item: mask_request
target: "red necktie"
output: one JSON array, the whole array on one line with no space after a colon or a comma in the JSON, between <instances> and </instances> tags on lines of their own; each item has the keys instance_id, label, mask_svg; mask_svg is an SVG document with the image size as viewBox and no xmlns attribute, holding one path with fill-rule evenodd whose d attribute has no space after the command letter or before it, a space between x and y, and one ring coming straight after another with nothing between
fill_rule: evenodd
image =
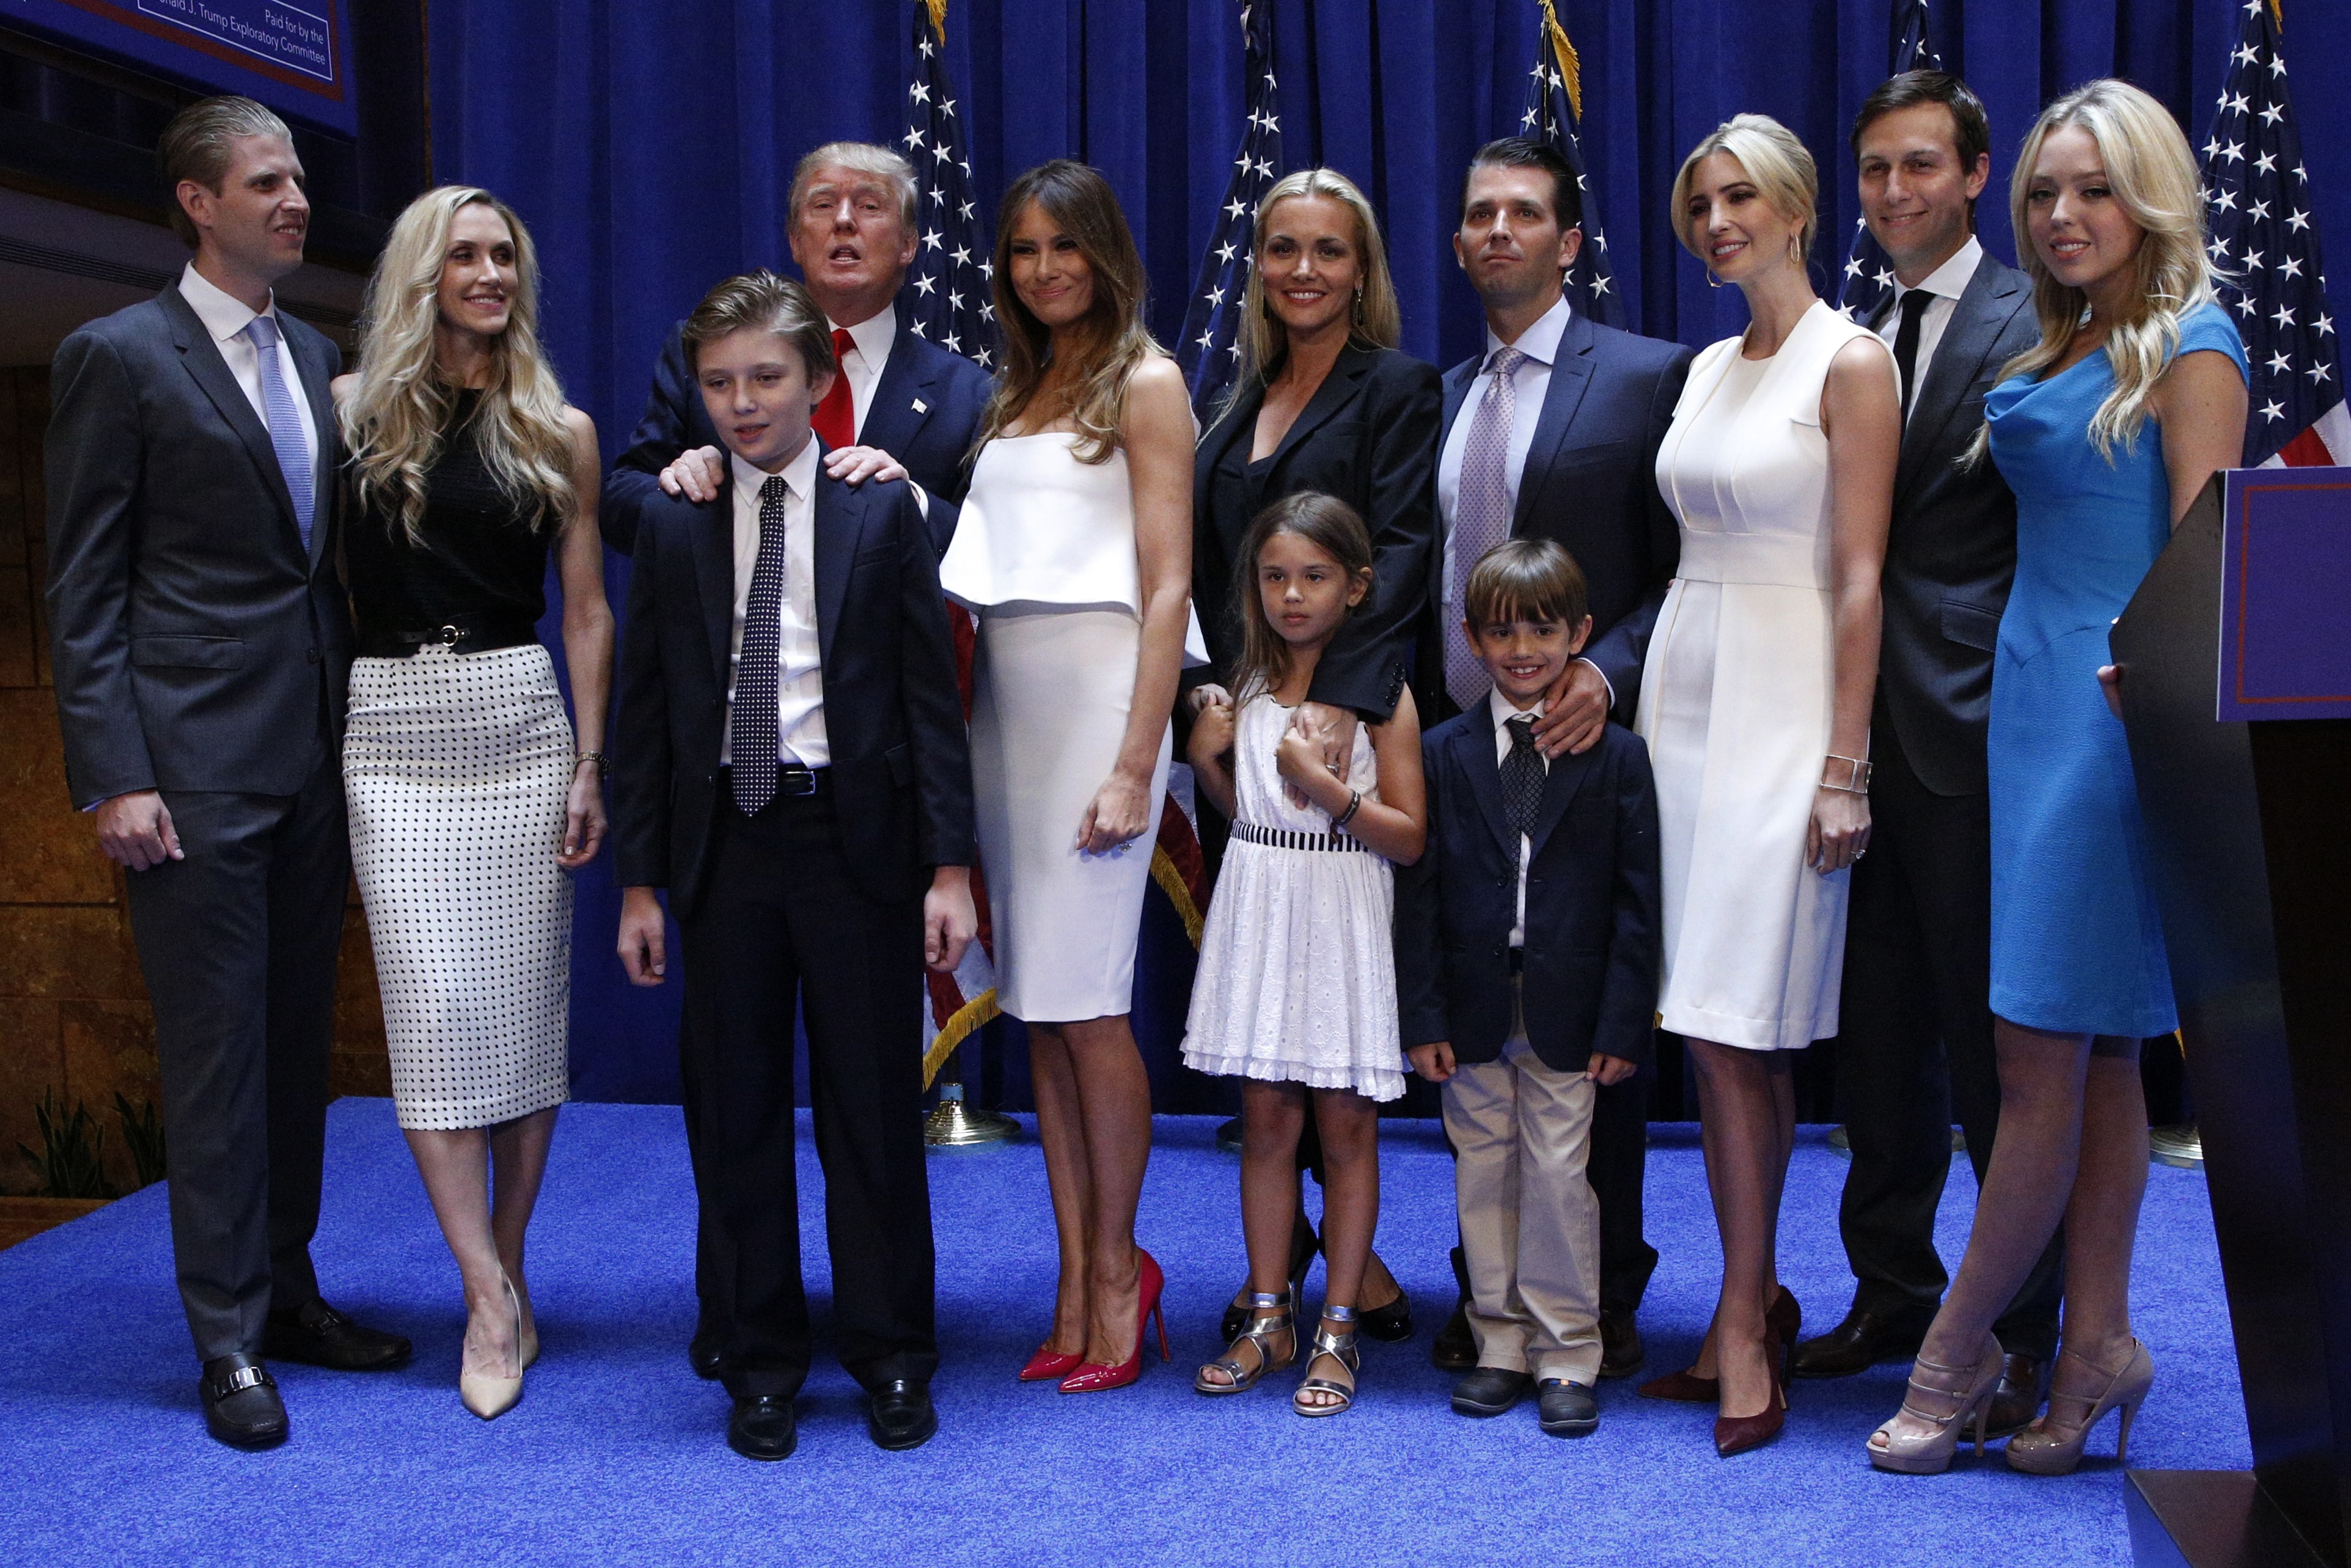
<instances>
[{"instance_id":1,"label":"red necktie","mask_svg":"<svg viewBox=\"0 0 2351 1568\"><path fill-rule=\"evenodd\" d=\"M837 450L855 444L853 403L847 374L841 368L841 359L855 346L846 329L834 329L831 340L837 371L831 388L817 406L812 416L812 427L828 449Z\"/></svg>"}]
</instances>

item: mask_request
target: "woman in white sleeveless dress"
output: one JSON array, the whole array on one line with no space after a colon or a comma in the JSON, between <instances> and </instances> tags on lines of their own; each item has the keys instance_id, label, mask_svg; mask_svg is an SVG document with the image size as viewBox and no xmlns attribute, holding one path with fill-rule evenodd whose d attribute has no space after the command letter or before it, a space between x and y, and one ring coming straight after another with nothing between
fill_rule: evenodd
<instances>
[{"instance_id":1,"label":"woman in white sleeveless dress","mask_svg":"<svg viewBox=\"0 0 2351 1568\"><path fill-rule=\"evenodd\" d=\"M1648 1385L1645 1393L1718 1400L1717 1448L1727 1456L1768 1440L1783 1424L1785 1357L1800 1315L1776 1279L1775 1230L1794 1123L1789 1052L1835 1032L1849 865L1867 846L1866 754L1879 638L1879 582L1900 434L1896 374L1884 343L1815 297L1805 267L1815 224L1816 174L1802 142L1771 119L1741 114L1717 130L1686 160L1674 188L1673 217L1685 245L1745 295L1752 325L1697 358L1656 462L1659 485L1681 523L1681 560L1647 653L1636 727L1650 747L1659 800L1665 963L1661 1025L1686 1037L1699 1088L1708 1174L1725 1255L1721 1297L1698 1366Z\"/></svg>"},{"instance_id":2,"label":"woman in white sleeveless dress","mask_svg":"<svg viewBox=\"0 0 2351 1568\"><path fill-rule=\"evenodd\" d=\"M980 613L971 731L977 823L990 899L999 1005L1025 1024L1060 1247L1061 1274L1051 1333L1020 1375L1076 1393L1124 1385L1139 1375L1143 1322L1156 1308L1162 1275L1134 1240L1134 1220L1150 1142L1150 1087L1127 1020L1143 898L1173 748L1170 718L1180 665L1207 660L1189 606L1193 423L1182 376L1143 326L1145 273L1113 192L1095 170L1059 160L1024 173L1005 195L993 281L1005 365L985 418L971 487L940 575L947 593Z\"/></svg>"}]
</instances>

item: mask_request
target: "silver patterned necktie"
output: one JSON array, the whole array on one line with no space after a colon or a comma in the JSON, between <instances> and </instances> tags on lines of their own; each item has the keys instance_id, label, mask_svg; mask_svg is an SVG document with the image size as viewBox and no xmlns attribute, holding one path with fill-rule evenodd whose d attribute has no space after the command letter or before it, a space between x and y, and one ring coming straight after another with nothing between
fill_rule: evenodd
<instances>
[{"instance_id":1,"label":"silver patterned necktie","mask_svg":"<svg viewBox=\"0 0 2351 1568\"><path fill-rule=\"evenodd\" d=\"M312 458L304 436L298 406L283 374L277 349L281 336L277 321L272 315L257 315L247 324L243 333L254 346L269 436L291 499L303 548L308 551L312 532L315 498Z\"/></svg>"},{"instance_id":2,"label":"silver patterned necktie","mask_svg":"<svg viewBox=\"0 0 2351 1568\"><path fill-rule=\"evenodd\" d=\"M759 542L748 592L730 721L730 759L734 800L746 814L756 814L772 802L777 791L779 769L780 608L785 580L785 511L789 486L779 475L767 478L760 489Z\"/></svg>"},{"instance_id":3,"label":"silver patterned necktie","mask_svg":"<svg viewBox=\"0 0 2351 1568\"><path fill-rule=\"evenodd\" d=\"M1466 583L1472 568L1486 552L1510 537L1513 508L1508 481L1508 459L1515 416L1515 371L1529 356L1508 346L1495 350L1483 371L1490 380L1475 413L1465 443L1451 537L1452 580L1445 632L1445 675L1447 690L1458 706L1466 710L1483 694L1491 677L1462 632Z\"/></svg>"}]
</instances>

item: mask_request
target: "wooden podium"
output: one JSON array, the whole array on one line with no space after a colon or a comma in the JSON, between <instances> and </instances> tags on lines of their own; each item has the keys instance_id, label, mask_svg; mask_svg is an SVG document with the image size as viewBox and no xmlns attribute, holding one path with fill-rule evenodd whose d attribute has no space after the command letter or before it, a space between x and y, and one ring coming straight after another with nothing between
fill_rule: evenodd
<instances>
[{"instance_id":1,"label":"wooden podium","mask_svg":"<svg viewBox=\"0 0 2351 1568\"><path fill-rule=\"evenodd\" d=\"M2351 469L2263 469L2215 476L2112 632L2155 891L2168 946L2254 1459L2252 1472L2131 1470L2126 1494L2135 1560L2143 1568L2291 1568L2351 1564Z\"/></svg>"}]
</instances>

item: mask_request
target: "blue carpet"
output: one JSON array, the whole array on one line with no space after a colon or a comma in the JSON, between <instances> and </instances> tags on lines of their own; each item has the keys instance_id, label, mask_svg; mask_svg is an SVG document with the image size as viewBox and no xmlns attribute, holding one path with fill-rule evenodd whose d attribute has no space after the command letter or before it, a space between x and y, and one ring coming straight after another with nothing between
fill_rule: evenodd
<instances>
[{"instance_id":1,"label":"blue carpet","mask_svg":"<svg viewBox=\"0 0 2351 1568\"><path fill-rule=\"evenodd\" d=\"M1601 1432L1574 1443L1542 1437L1531 1406L1487 1423L1453 1417L1426 1350L1449 1293L1450 1171L1434 1124L1387 1124L1381 1247L1421 1309L1412 1342L1369 1347L1358 1407L1337 1420L1300 1421L1275 1391L1210 1403L1187 1386L1239 1271L1235 1160L1214 1150L1209 1118L1163 1118L1143 1208L1142 1236L1166 1267L1178 1358L1123 1393L1070 1398L1012 1380L1048 1323L1053 1242L1037 1146L933 1158L946 1364L935 1387L943 1430L921 1451L886 1456L869 1445L854 1383L821 1360L800 1400L800 1452L784 1465L755 1466L723 1448L724 1396L689 1373L691 1189L674 1108L580 1103L565 1111L533 1239L532 1275L546 1351L518 1408L481 1424L455 1397L462 1301L387 1101L342 1100L330 1111L328 1195L316 1257L333 1301L418 1342L409 1368L374 1376L277 1368L296 1430L286 1448L254 1457L221 1449L203 1437L191 1354L173 1291L162 1186L0 1254L0 1466L11 1503L0 1553L16 1563L732 1562L1000 1563L2127 1563L2128 1554L2111 1419L2075 1477L2045 1480L1965 1457L1942 1479L1886 1477L1865 1466L1863 1439L1899 1403L1901 1368L1797 1388L1788 1434L1770 1449L1721 1462L1709 1447L1711 1408L1654 1404L1604 1384ZM2210 1469L2250 1464L2203 1178L2160 1166L2152 1172L2137 1258L2137 1312L2161 1370L2133 1447L2139 1466ZM1658 1127L1650 1162L1648 1233L1665 1254L1642 1315L1654 1370L1683 1365L1702 1330L1718 1257L1691 1127ZM1850 1288L1834 1223L1844 1165L1806 1128L1787 1193L1784 1273L1820 1328L1842 1311ZM1946 1257L1957 1258L1975 1191L1959 1160L1941 1218ZM819 1237L817 1168L802 1127L808 1235ZM810 1256L811 1293L827 1289L820 1245Z\"/></svg>"}]
</instances>

